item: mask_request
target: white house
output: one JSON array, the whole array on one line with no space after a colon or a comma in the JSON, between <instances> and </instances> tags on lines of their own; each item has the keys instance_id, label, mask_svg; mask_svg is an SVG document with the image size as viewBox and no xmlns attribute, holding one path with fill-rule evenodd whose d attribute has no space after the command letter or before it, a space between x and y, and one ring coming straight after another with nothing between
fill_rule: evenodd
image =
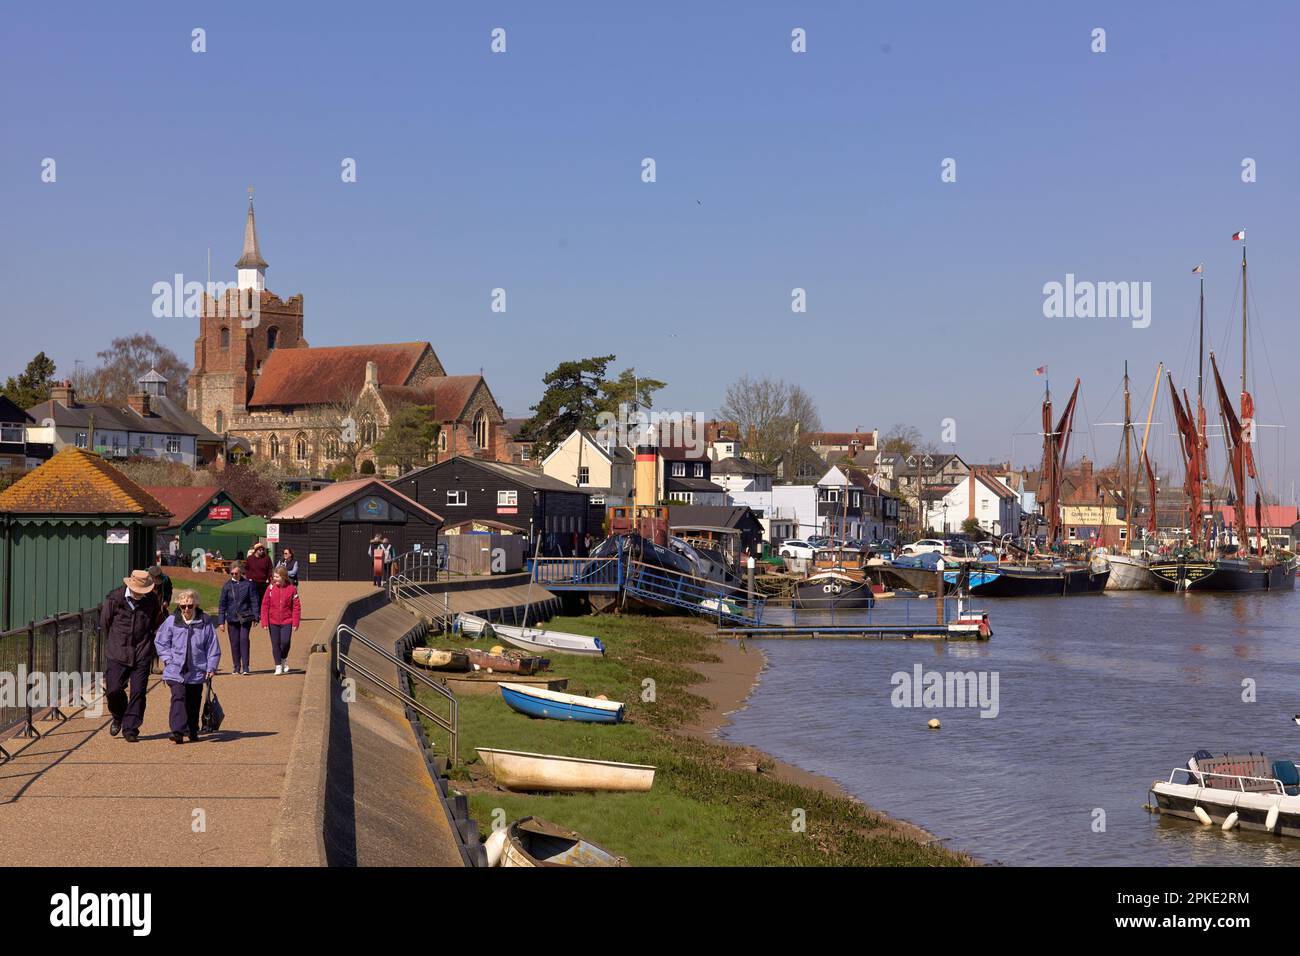
<instances>
[{"instance_id":1,"label":"white house","mask_svg":"<svg viewBox=\"0 0 1300 956\"><path fill-rule=\"evenodd\" d=\"M612 441L603 442L592 432L574 430L541 461L541 470L547 476L592 493L593 504L616 505L628 503L631 499L634 477L635 456L631 450Z\"/></svg>"},{"instance_id":2,"label":"white house","mask_svg":"<svg viewBox=\"0 0 1300 956\"><path fill-rule=\"evenodd\" d=\"M958 481L940 498L927 507L927 528L936 533L958 532L967 518L975 518L983 531L993 536L1018 533L1021 513L1020 496L998 477L972 468L964 479Z\"/></svg>"},{"instance_id":3,"label":"white house","mask_svg":"<svg viewBox=\"0 0 1300 956\"><path fill-rule=\"evenodd\" d=\"M718 461L713 465L712 480L730 494L735 492L768 491L772 489L774 472L759 463L747 458L733 456Z\"/></svg>"}]
</instances>

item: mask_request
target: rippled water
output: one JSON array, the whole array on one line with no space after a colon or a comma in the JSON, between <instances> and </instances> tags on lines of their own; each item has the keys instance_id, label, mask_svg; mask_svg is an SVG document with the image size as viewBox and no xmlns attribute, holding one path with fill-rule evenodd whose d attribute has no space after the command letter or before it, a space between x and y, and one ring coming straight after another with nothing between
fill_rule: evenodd
<instances>
[{"instance_id":1,"label":"rippled water","mask_svg":"<svg viewBox=\"0 0 1300 956\"><path fill-rule=\"evenodd\" d=\"M976 644L920 641L770 640L758 642L770 663L746 708L733 716L724 736L765 750L778 758L835 779L868 805L917 824L982 861L1037 865L1300 864L1300 841L1211 828L1146 813L1147 788L1200 748L1300 759L1300 728L1291 719L1300 709L1300 592L1236 595L1119 592L1079 598L987 600L994 629L992 641ZM920 663L927 670L997 672L1000 713L989 720L976 709L911 709L893 707L891 675ZM1242 702L1245 678L1255 681L1257 703ZM1105 809L1105 832L1093 832L1094 807ZM942 731L926 730L931 717L941 718Z\"/></svg>"}]
</instances>

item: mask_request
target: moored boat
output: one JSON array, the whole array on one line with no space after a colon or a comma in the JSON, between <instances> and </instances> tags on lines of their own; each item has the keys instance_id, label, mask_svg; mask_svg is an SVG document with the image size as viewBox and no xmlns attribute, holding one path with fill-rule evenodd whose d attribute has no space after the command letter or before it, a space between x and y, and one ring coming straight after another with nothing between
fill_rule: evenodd
<instances>
[{"instance_id":1,"label":"moored boat","mask_svg":"<svg viewBox=\"0 0 1300 956\"><path fill-rule=\"evenodd\" d=\"M411 655L412 662L421 666L431 669L453 671L469 671L471 666L467 655L465 651L425 647L417 647L412 650Z\"/></svg>"},{"instance_id":2,"label":"moored boat","mask_svg":"<svg viewBox=\"0 0 1300 956\"><path fill-rule=\"evenodd\" d=\"M528 716L591 723L621 723L626 706L619 702L558 692L534 685L500 682L499 686L504 700L511 708Z\"/></svg>"},{"instance_id":3,"label":"moored boat","mask_svg":"<svg viewBox=\"0 0 1300 956\"><path fill-rule=\"evenodd\" d=\"M840 569L829 569L812 574L806 580L796 584L793 601L795 608L813 610L837 610L866 609L874 606L874 596L869 582L852 576Z\"/></svg>"},{"instance_id":4,"label":"moored boat","mask_svg":"<svg viewBox=\"0 0 1300 956\"><path fill-rule=\"evenodd\" d=\"M1152 782L1151 792L1161 813L1205 824L1219 824L1224 830L1236 827L1290 837L1300 837L1300 774L1292 760L1269 761L1263 754L1229 755L1215 757L1206 751L1198 751L1185 767L1173 769L1166 780Z\"/></svg>"},{"instance_id":5,"label":"moored boat","mask_svg":"<svg viewBox=\"0 0 1300 956\"><path fill-rule=\"evenodd\" d=\"M656 768L652 766L595 760L559 755L550 755L485 748L475 749L499 785L513 791L566 791L593 792L604 791L643 792L651 789Z\"/></svg>"},{"instance_id":6,"label":"moored boat","mask_svg":"<svg viewBox=\"0 0 1300 956\"><path fill-rule=\"evenodd\" d=\"M1210 560L1197 555L1154 562L1149 566L1149 572L1156 587L1166 591L1234 591L1295 590L1295 560L1284 560L1221 558Z\"/></svg>"},{"instance_id":7,"label":"moored boat","mask_svg":"<svg viewBox=\"0 0 1300 956\"><path fill-rule=\"evenodd\" d=\"M489 672L515 674L527 676L549 667L550 663L549 659L536 656L515 656L519 653L495 653L474 648L466 648L464 651L472 667Z\"/></svg>"},{"instance_id":8,"label":"moored boat","mask_svg":"<svg viewBox=\"0 0 1300 956\"><path fill-rule=\"evenodd\" d=\"M508 827L500 865L506 867L626 867L630 865L627 860L585 839L578 833L541 818L529 816L516 821Z\"/></svg>"},{"instance_id":9,"label":"moored boat","mask_svg":"<svg viewBox=\"0 0 1300 956\"><path fill-rule=\"evenodd\" d=\"M1139 590L1152 589L1156 587L1151 575L1148 557L1121 554L1109 555L1110 575L1105 586L1105 590Z\"/></svg>"},{"instance_id":10,"label":"moored boat","mask_svg":"<svg viewBox=\"0 0 1300 956\"><path fill-rule=\"evenodd\" d=\"M585 656L600 656L604 654L604 647L599 638L537 628L500 624L492 624L492 632L506 642L525 650Z\"/></svg>"}]
</instances>

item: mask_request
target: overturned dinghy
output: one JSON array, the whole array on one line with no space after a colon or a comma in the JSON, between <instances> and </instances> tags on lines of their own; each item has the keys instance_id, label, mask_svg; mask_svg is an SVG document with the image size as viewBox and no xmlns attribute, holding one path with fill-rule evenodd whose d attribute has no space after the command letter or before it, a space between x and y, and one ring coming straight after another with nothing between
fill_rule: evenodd
<instances>
[{"instance_id":1,"label":"overturned dinghy","mask_svg":"<svg viewBox=\"0 0 1300 956\"><path fill-rule=\"evenodd\" d=\"M1292 760L1269 761L1262 754L1226 755L1215 757L1207 751L1198 751L1185 767L1173 769L1167 780L1153 782L1151 789L1161 813L1210 825L1219 824L1225 831L1236 827L1290 837L1300 837L1300 772Z\"/></svg>"},{"instance_id":2,"label":"overturned dinghy","mask_svg":"<svg viewBox=\"0 0 1300 956\"><path fill-rule=\"evenodd\" d=\"M603 761L557 755L549 755L484 748L476 748L477 753L492 773L496 783L512 791L565 791L586 792L609 791L642 792L651 790L656 768L652 766Z\"/></svg>"},{"instance_id":3,"label":"overturned dinghy","mask_svg":"<svg viewBox=\"0 0 1300 956\"><path fill-rule=\"evenodd\" d=\"M625 858L614 854L596 844L586 840L579 834L544 819L530 816L521 819L510 825L500 865L504 867L624 867L631 866Z\"/></svg>"}]
</instances>

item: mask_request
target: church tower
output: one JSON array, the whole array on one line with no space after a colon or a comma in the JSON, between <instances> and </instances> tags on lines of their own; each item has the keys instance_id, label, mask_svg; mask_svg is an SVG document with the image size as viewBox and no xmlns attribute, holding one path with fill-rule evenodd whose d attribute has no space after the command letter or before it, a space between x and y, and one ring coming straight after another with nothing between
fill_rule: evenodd
<instances>
[{"instance_id":1,"label":"church tower","mask_svg":"<svg viewBox=\"0 0 1300 956\"><path fill-rule=\"evenodd\" d=\"M201 315L193 369L188 383L187 409L207 427L222 435L244 418L264 361L275 349L308 347L303 335L303 296L299 294L283 300L267 289L265 275L268 265L260 251L253 204L253 194L250 186L242 253L236 263L236 283L209 283Z\"/></svg>"}]
</instances>

